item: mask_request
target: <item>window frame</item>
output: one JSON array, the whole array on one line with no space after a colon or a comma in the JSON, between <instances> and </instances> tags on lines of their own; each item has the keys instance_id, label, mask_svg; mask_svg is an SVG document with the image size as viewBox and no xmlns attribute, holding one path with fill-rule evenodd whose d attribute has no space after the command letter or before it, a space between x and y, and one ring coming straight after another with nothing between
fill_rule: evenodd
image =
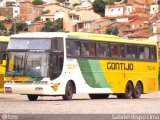
<instances>
[{"instance_id":1,"label":"window frame","mask_svg":"<svg viewBox=\"0 0 160 120\"><path fill-rule=\"evenodd\" d=\"M70 41L80 42L80 55L78 56L68 56L67 53L67 48L66 50L66 54L67 58L73 58L88 59L97 59L102 60L100 59L105 60L115 60L130 61L136 61L151 62L157 62L157 46L155 45L144 44L128 43L119 42L101 41L97 41L99 40L95 41L86 39L66 39L66 44L67 46L67 42ZM156 59L152 60L150 58L147 60L143 59L139 59L139 47L144 47L146 46L150 47L148 48L155 48L155 54L156 52L155 58ZM95 56L83 56L82 53L82 44L84 43L95 43ZM111 57L111 45L113 44L117 44L118 46L118 55L119 57L119 46L122 45L123 45L124 49L125 58L124 56L124 58L120 58L120 57L115 58ZM110 51L109 52L110 54L109 58L108 56L103 57L99 57L97 52L98 52L97 48L97 44L108 44L109 46ZM136 48L136 57L132 59L126 58L127 50L127 45L131 46L135 46ZM149 50L149 55L150 53L150 49ZM133 52L132 53L133 55Z\"/></svg>"}]
</instances>

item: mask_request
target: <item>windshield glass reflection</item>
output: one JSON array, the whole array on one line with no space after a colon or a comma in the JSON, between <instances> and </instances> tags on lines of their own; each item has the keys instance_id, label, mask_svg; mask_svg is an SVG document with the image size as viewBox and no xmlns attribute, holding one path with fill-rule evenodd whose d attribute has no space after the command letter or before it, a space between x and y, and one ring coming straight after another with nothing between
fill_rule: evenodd
<instances>
[{"instance_id":1,"label":"windshield glass reflection","mask_svg":"<svg viewBox=\"0 0 160 120\"><path fill-rule=\"evenodd\" d=\"M6 75L11 76L22 76L22 75L34 77L43 77L47 76L48 66L47 68L48 64L48 53L42 52L44 53L38 53L22 52L11 52L8 54L9 60L8 58L8 63Z\"/></svg>"}]
</instances>

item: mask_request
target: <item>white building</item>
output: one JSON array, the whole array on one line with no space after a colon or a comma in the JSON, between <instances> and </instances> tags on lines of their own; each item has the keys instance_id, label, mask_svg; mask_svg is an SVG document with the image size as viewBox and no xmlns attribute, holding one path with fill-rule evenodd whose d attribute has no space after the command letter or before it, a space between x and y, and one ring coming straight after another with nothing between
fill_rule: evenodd
<instances>
[{"instance_id":1,"label":"white building","mask_svg":"<svg viewBox=\"0 0 160 120\"><path fill-rule=\"evenodd\" d=\"M20 14L20 10L19 6L13 6L13 18L19 18Z\"/></svg>"},{"instance_id":2,"label":"white building","mask_svg":"<svg viewBox=\"0 0 160 120\"><path fill-rule=\"evenodd\" d=\"M112 17L120 16L125 15L126 15L130 14L133 10L132 11L132 6L128 5L130 6L128 6L124 4L117 4L113 5L106 5L105 10L105 16Z\"/></svg>"},{"instance_id":3,"label":"white building","mask_svg":"<svg viewBox=\"0 0 160 120\"><path fill-rule=\"evenodd\" d=\"M155 14L159 12L159 5L157 4L155 5L150 5L150 14Z\"/></svg>"}]
</instances>

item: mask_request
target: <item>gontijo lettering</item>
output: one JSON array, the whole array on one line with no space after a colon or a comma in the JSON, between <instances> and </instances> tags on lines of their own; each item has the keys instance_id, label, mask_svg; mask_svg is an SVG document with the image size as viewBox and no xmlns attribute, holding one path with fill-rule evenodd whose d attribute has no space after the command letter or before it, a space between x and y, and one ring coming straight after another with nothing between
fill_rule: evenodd
<instances>
[{"instance_id":1,"label":"gontijo lettering","mask_svg":"<svg viewBox=\"0 0 160 120\"><path fill-rule=\"evenodd\" d=\"M111 62L107 62L107 69L110 70L133 70L134 66L133 67L133 63L125 63Z\"/></svg>"}]
</instances>

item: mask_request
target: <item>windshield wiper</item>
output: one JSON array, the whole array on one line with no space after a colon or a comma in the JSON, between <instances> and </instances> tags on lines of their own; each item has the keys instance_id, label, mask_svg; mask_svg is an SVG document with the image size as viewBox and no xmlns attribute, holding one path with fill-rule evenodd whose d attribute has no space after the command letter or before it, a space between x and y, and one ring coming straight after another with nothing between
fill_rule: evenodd
<instances>
[{"instance_id":1,"label":"windshield wiper","mask_svg":"<svg viewBox=\"0 0 160 120\"><path fill-rule=\"evenodd\" d=\"M16 71L7 71L10 73L7 73L7 75L12 76L14 78L16 75Z\"/></svg>"}]
</instances>

